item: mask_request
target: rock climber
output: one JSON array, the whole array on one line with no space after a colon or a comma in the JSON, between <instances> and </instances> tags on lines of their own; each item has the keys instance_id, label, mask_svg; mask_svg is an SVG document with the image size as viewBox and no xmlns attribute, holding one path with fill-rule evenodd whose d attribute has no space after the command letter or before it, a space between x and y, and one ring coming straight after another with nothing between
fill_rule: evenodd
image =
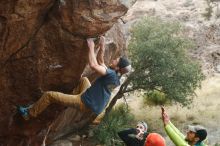
<instances>
[{"instance_id":1,"label":"rock climber","mask_svg":"<svg viewBox=\"0 0 220 146\"><path fill-rule=\"evenodd\" d=\"M36 117L42 112L51 104L56 103L76 108L84 112L91 112L99 115L103 110L109 101L111 95L111 91L112 87L116 87L120 85L120 76L130 71L131 67L130 63L127 58L123 57L119 57L111 61L110 65L111 66L107 67L104 62L105 42L105 38L101 35L99 43L99 50L97 56L95 54L95 44L92 38L87 38L87 43L89 51L88 56L89 64L90 68L100 75L93 83L92 86L87 77L82 77L77 87L73 90L73 94L65 94L60 92L50 91L44 92L38 101L32 105L27 107L21 106L18 107L18 111L23 117L23 118L27 120L32 117Z\"/></svg>"}]
</instances>

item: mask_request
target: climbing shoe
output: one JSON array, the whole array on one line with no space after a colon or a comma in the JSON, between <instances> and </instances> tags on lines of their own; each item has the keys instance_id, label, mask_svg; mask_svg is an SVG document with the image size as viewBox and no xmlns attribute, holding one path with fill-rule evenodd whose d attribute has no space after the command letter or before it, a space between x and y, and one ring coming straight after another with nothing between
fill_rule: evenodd
<instances>
[{"instance_id":1,"label":"climbing shoe","mask_svg":"<svg viewBox=\"0 0 220 146\"><path fill-rule=\"evenodd\" d=\"M18 106L17 109L19 113L20 115L21 113L21 115L25 120L29 120L29 112L28 114L29 107L26 107Z\"/></svg>"}]
</instances>

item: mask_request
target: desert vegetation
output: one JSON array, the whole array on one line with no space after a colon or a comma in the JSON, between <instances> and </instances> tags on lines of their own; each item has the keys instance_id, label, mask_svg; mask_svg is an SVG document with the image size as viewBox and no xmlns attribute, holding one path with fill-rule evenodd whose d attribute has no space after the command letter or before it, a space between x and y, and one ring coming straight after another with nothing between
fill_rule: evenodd
<instances>
[{"instance_id":1,"label":"desert vegetation","mask_svg":"<svg viewBox=\"0 0 220 146\"><path fill-rule=\"evenodd\" d=\"M159 132L165 135L160 114L160 107L156 105L164 105L168 106L168 110L171 114L171 118L177 126L184 124L187 120L194 123L200 123L196 121L197 117L191 113L188 114L180 109L185 106L185 110L192 107L192 102L194 99L196 94L195 90L199 88L204 77L201 71L199 64L188 56L187 49L193 49L193 42L184 37L181 32L181 25L177 23L169 22L156 18L144 18L135 24L132 30L132 36L129 45L129 53L134 70L128 77L122 85L118 92L115 96L107 109L108 115L107 113L102 122L95 131L95 136L97 141L102 144L111 145L123 145L117 135L118 131L124 128L133 127L138 120L143 120L148 122L150 126L149 131ZM129 107L125 108L124 106L111 110L116 101L125 95L123 94L131 92L128 99ZM130 108L135 118L131 118L130 112ZM169 107L173 107L171 111ZM172 106L177 104L178 106Z\"/></svg>"}]
</instances>

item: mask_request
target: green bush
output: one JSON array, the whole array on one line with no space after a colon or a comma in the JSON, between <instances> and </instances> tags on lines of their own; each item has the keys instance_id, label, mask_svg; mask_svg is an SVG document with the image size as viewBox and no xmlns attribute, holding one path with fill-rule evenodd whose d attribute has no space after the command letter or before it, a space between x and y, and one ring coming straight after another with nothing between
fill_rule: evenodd
<instances>
[{"instance_id":1,"label":"green bush","mask_svg":"<svg viewBox=\"0 0 220 146\"><path fill-rule=\"evenodd\" d=\"M123 144L117 134L119 131L129 127L132 127L130 126L134 119L133 115L131 114L125 105L121 105L117 107L113 110L105 117L104 118L101 123L94 131L94 136L96 140L99 144L104 144L107 146L111 146L115 145L116 146L123 145Z\"/></svg>"},{"instance_id":2,"label":"green bush","mask_svg":"<svg viewBox=\"0 0 220 146\"><path fill-rule=\"evenodd\" d=\"M187 49L192 49L194 46L192 41L185 37L182 28L180 24L173 22L165 21L158 18L150 18L148 17L141 20L135 24L132 30L128 48L130 57L134 72L130 74L128 80L130 83L129 89L124 91L131 91L141 89L148 93L153 92L156 90L159 91L165 95L165 97L172 101L181 103L182 105L186 105L191 102L192 98L195 94L194 90L201 86L201 82L204 78L199 64L194 60L190 57Z\"/></svg>"},{"instance_id":3,"label":"green bush","mask_svg":"<svg viewBox=\"0 0 220 146\"><path fill-rule=\"evenodd\" d=\"M167 98L166 97L164 93L157 91L151 91L145 94L144 95L144 103L150 105L161 105L170 104L170 100Z\"/></svg>"}]
</instances>

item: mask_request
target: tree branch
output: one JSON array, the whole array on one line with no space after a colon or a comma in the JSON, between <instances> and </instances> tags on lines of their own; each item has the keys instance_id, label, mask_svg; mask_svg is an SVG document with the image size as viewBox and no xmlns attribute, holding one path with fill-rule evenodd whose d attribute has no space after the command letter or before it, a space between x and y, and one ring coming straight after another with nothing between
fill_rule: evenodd
<instances>
[{"instance_id":1,"label":"tree branch","mask_svg":"<svg viewBox=\"0 0 220 146\"><path fill-rule=\"evenodd\" d=\"M131 88L124 91L123 93L126 93L134 91L139 89L143 89L138 87L137 87L135 88Z\"/></svg>"}]
</instances>

